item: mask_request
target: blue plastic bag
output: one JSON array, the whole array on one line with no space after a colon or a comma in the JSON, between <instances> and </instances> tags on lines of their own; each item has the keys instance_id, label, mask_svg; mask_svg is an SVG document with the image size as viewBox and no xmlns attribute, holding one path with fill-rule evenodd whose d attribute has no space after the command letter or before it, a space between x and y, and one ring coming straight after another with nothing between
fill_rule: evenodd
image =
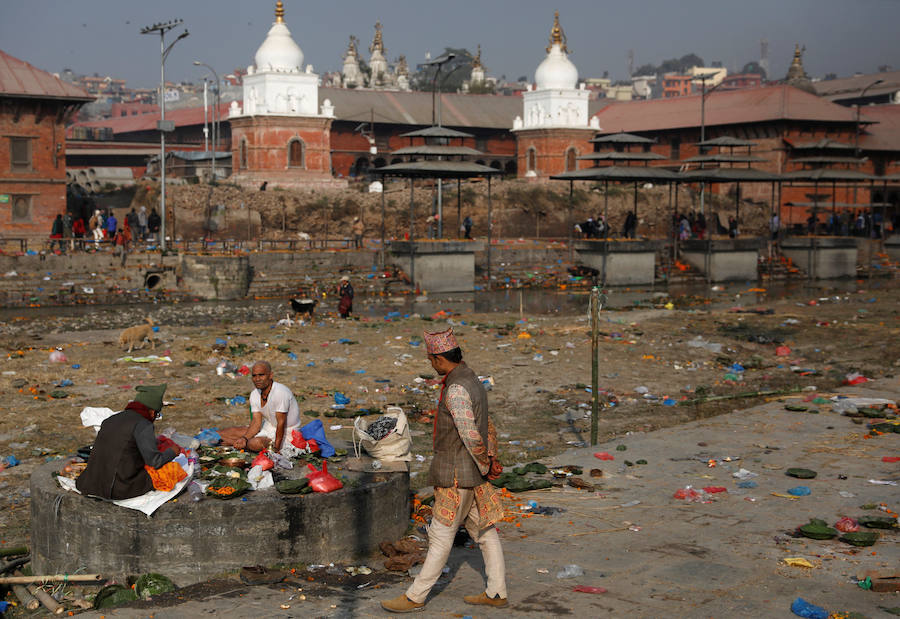
<instances>
[{"instance_id":1,"label":"blue plastic bag","mask_svg":"<svg viewBox=\"0 0 900 619\"><path fill-rule=\"evenodd\" d=\"M828 619L829 613L823 608L811 604L799 597L791 604L791 610L794 614L807 619Z\"/></svg>"},{"instance_id":2,"label":"blue plastic bag","mask_svg":"<svg viewBox=\"0 0 900 619\"><path fill-rule=\"evenodd\" d=\"M336 404L340 404L345 405L350 403L350 398L344 394L336 391L333 396Z\"/></svg>"},{"instance_id":3,"label":"blue plastic bag","mask_svg":"<svg viewBox=\"0 0 900 619\"><path fill-rule=\"evenodd\" d=\"M787 491L789 495L796 496L807 496L811 494L810 488L806 486L798 486L793 488L792 488Z\"/></svg>"},{"instance_id":4,"label":"blue plastic bag","mask_svg":"<svg viewBox=\"0 0 900 619\"><path fill-rule=\"evenodd\" d=\"M221 436L212 428L207 428L202 430L199 434L195 435L195 438L200 441L201 444L207 446L213 446L218 445L221 441Z\"/></svg>"},{"instance_id":5,"label":"blue plastic bag","mask_svg":"<svg viewBox=\"0 0 900 619\"><path fill-rule=\"evenodd\" d=\"M305 440L315 439L320 448L320 457L327 458L334 456L336 452L332 445L327 441L323 425L321 419L315 419L299 429Z\"/></svg>"}]
</instances>

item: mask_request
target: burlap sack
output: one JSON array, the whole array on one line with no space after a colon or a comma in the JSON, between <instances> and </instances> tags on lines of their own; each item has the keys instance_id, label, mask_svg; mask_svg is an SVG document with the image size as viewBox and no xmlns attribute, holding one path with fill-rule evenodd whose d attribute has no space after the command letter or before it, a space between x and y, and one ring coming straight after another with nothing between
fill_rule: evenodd
<instances>
[{"instance_id":1,"label":"burlap sack","mask_svg":"<svg viewBox=\"0 0 900 619\"><path fill-rule=\"evenodd\" d=\"M394 417L398 420L395 428L388 434L378 441L365 431L372 422L363 417L355 417L353 439L356 456L360 456L363 450L375 459L387 462L398 461L409 461L413 458L410 452L411 444L411 434L405 413L398 407L388 407L384 416Z\"/></svg>"}]
</instances>

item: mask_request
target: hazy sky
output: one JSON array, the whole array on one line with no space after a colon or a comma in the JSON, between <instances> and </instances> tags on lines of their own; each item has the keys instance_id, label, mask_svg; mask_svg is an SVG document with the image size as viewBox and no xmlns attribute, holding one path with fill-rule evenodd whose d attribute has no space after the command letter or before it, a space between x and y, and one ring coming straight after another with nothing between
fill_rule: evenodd
<instances>
[{"instance_id":1,"label":"hazy sky","mask_svg":"<svg viewBox=\"0 0 900 619\"><path fill-rule=\"evenodd\" d=\"M524 75L533 80L534 70L543 57L554 9L558 9L580 77L599 77L607 70L614 79L627 78L627 51L634 50L634 67L696 52L708 63L719 59L729 70L740 69L745 62L760 59L760 39L768 39L771 76L784 77L796 42L806 45L805 67L813 78L833 72L841 76L877 71L878 65L891 65L900 71L900 2L893 0L561 0L551 3L533 0L406 0L305 2L285 0L286 22L316 72L339 70L350 33L358 36L366 59L375 21L381 19L389 60L405 53L411 68L430 50L434 56L448 46L474 49L480 42L489 75L511 79ZM80 74L97 74L125 78L132 87L153 87L159 80L159 35L139 35L141 26L181 17L191 35L177 44L166 62L167 79L198 81L204 73L191 63L196 59L210 64L222 75L249 64L273 20L275 0L0 0L0 49L53 73L67 67Z\"/></svg>"}]
</instances>

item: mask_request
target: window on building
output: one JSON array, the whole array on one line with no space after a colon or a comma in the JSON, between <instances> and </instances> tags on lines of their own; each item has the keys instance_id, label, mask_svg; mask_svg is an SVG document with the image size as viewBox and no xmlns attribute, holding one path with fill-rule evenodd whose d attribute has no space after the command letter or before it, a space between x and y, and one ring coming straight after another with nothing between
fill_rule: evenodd
<instances>
[{"instance_id":1,"label":"window on building","mask_svg":"<svg viewBox=\"0 0 900 619\"><path fill-rule=\"evenodd\" d=\"M884 160L875 160L873 166L874 164L874 171L875 175L880 176L884 176L886 167Z\"/></svg>"},{"instance_id":2,"label":"window on building","mask_svg":"<svg viewBox=\"0 0 900 619\"><path fill-rule=\"evenodd\" d=\"M475 149L484 152L488 151L487 142L487 138L481 137L476 137L475 144Z\"/></svg>"},{"instance_id":3,"label":"window on building","mask_svg":"<svg viewBox=\"0 0 900 619\"><path fill-rule=\"evenodd\" d=\"M681 141L680 137L672 137L670 143L670 160L680 160L680 151Z\"/></svg>"},{"instance_id":4,"label":"window on building","mask_svg":"<svg viewBox=\"0 0 900 619\"><path fill-rule=\"evenodd\" d=\"M247 146L247 142L245 138L240 141L239 154L239 169L247 169L248 167Z\"/></svg>"},{"instance_id":5,"label":"window on building","mask_svg":"<svg viewBox=\"0 0 900 619\"><path fill-rule=\"evenodd\" d=\"M289 142L288 149L289 152L288 167L299 168L305 167L305 152L304 143L299 139L294 139Z\"/></svg>"},{"instance_id":6,"label":"window on building","mask_svg":"<svg viewBox=\"0 0 900 619\"><path fill-rule=\"evenodd\" d=\"M32 197L28 195L13 195L11 198L12 203L11 216L12 223L30 223L32 220Z\"/></svg>"},{"instance_id":7,"label":"window on building","mask_svg":"<svg viewBox=\"0 0 900 619\"><path fill-rule=\"evenodd\" d=\"M565 160L565 171L575 171L577 168L576 158L577 154L575 148L570 148L566 151Z\"/></svg>"},{"instance_id":8,"label":"window on building","mask_svg":"<svg viewBox=\"0 0 900 619\"><path fill-rule=\"evenodd\" d=\"M526 167L528 172L536 172L536 151L534 147L532 147L527 150L526 159Z\"/></svg>"},{"instance_id":9,"label":"window on building","mask_svg":"<svg viewBox=\"0 0 900 619\"><path fill-rule=\"evenodd\" d=\"M28 172L32 171L32 141L30 138L10 137L10 165L12 171L21 171Z\"/></svg>"}]
</instances>

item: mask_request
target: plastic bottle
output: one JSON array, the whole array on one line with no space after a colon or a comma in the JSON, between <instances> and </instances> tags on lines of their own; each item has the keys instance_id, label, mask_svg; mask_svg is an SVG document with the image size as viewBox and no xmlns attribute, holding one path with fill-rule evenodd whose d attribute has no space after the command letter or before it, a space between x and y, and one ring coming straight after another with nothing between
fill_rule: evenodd
<instances>
[{"instance_id":1,"label":"plastic bottle","mask_svg":"<svg viewBox=\"0 0 900 619\"><path fill-rule=\"evenodd\" d=\"M204 493L200 486L196 481L192 481L188 487L188 491L192 501L195 502L200 502L203 498Z\"/></svg>"}]
</instances>

